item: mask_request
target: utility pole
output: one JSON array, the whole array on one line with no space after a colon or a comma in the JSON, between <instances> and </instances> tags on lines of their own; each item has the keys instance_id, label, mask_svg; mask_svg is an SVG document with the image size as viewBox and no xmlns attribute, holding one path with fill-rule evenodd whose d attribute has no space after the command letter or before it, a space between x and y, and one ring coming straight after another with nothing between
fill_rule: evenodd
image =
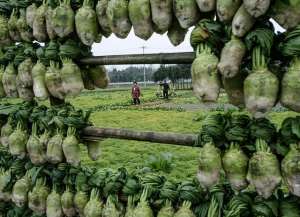
<instances>
[{"instance_id":1,"label":"utility pole","mask_svg":"<svg viewBox=\"0 0 300 217\"><path fill-rule=\"evenodd\" d=\"M146 68L145 63L143 67L144 75L144 87L146 87ZM148 47L145 46L140 47L143 49L143 57L145 54L145 49Z\"/></svg>"}]
</instances>

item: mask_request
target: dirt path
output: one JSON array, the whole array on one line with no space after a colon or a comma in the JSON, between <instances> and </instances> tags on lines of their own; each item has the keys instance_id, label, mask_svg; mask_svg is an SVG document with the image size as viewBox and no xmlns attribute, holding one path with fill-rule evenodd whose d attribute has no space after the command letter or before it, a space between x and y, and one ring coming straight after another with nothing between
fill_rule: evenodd
<instances>
[{"instance_id":1,"label":"dirt path","mask_svg":"<svg viewBox=\"0 0 300 217\"><path fill-rule=\"evenodd\" d=\"M186 111L196 111L200 110L209 111L214 110L221 109L225 111L232 109L236 109L238 108L234 106L229 104L208 103L200 103L196 104L190 103L184 103L180 104L176 103L161 101L159 102L155 101L157 102L149 102L141 105L144 107L149 108L157 107L159 108L170 109L182 109Z\"/></svg>"},{"instance_id":2,"label":"dirt path","mask_svg":"<svg viewBox=\"0 0 300 217\"><path fill-rule=\"evenodd\" d=\"M236 109L236 107L232 105L228 104L207 103L203 104L204 103L194 104L176 104L169 102L171 103L164 103L159 105L159 107L171 109L177 109L181 108L187 111L192 111L203 110L207 111L221 109L228 110L232 109Z\"/></svg>"}]
</instances>

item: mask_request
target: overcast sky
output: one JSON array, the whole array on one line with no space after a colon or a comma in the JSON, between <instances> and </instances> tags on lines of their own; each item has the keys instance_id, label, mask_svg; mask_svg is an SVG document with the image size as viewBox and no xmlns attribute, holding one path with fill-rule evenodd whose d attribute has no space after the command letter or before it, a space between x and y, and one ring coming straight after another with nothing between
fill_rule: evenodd
<instances>
[{"instance_id":1,"label":"overcast sky","mask_svg":"<svg viewBox=\"0 0 300 217\"><path fill-rule=\"evenodd\" d=\"M93 46L93 51L94 55L108 55L131 54L135 54L142 53L142 46L146 46L145 53L171 52L179 52L192 51L192 46L191 48L189 41L191 29L187 34L184 42L175 48L170 42L168 38L167 34L161 35L154 33L150 39L146 41L139 38L134 35L133 28L129 35L126 39L119 39L113 34L108 38L103 37L101 43L95 44Z\"/></svg>"},{"instance_id":2,"label":"overcast sky","mask_svg":"<svg viewBox=\"0 0 300 217\"><path fill-rule=\"evenodd\" d=\"M142 47L145 46L145 53L164 53L181 52L185 52L194 51L190 45L190 40L189 40L192 29L187 33L184 42L175 48L170 42L168 38L167 34L161 35L154 33L151 38L146 41L139 38L135 36L133 28L130 33L126 39L119 39L113 34L108 38L103 37L101 43L94 44L92 50L94 56L111 55L132 54L142 54L143 52ZM129 66L127 65L120 65L118 66L108 66L109 70L110 69L116 68L123 69ZM155 68L159 65L150 65Z\"/></svg>"},{"instance_id":3,"label":"overcast sky","mask_svg":"<svg viewBox=\"0 0 300 217\"><path fill-rule=\"evenodd\" d=\"M142 46L146 46L145 53L157 53L164 52L162 53L181 52L187 52L192 51L192 47L190 45L190 36L192 29L192 27L187 34L183 43L176 47L171 44L168 38L167 34L161 35L154 33L150 39L146 41L139 38L134 35L133 28L129 35L126 39L119 39L113 34L108 38L103 37L101 43L93 44L93 53L95 56L108 55L132 54L142 53ZM277 31L285 31L279 25L274 22ZM109 68L115 67L114 65ZM123 68L124 66L118 66Z\"/></svg>"}]
</instances>

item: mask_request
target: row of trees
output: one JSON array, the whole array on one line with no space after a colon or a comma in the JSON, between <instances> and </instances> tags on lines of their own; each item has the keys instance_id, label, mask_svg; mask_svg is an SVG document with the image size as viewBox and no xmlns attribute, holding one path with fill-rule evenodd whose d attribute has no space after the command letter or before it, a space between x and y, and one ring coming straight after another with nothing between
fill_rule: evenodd
<instances>
[{"instance_id":1,"label":"row of trees","mask_svg":"<svg viewBox=\"0 0 300 217\"><path fill-rule=\"evenodd\" d=\"M175 84L177 89L186 89L191 88L191 81L190 83L191 75L190 71L191 69L191 65L188 64L184 65L160 65L159 69L154 69L151 67L145 67L146 73L146 79L151 81L158 82L166 80L171 80L173 84ZM109 75L111 80L111 82L115 83L120 82L131 82L135 80L139 82L144 81L144 67L134 67L132 66L125 69L119 70L115 68L109 71Z\"/></svg>"},{"instance_id":2,"label":"row of trees","mask_svg":"<svg viewBox=\"0 0 300 217\"><path fill-rule=\"evenodd\" d=\"M125 82L130 82L137 81L139 82L144 81L144 68L142 67L136 67L132 66L124 69L117 69L115 68L109 71L109 73L110 79L112 83ZM154 69L150 67L147 67L145 68L146 72L146 80L153 80L153 75L155 71Z\"/></svg>"},{"instance_id":3,"label":"row of trees","mask_svg":"<svg viewBox=\"0 0 300 217\"><path fill-rule=\"evenodd\" d=\"M183 65L162 65L154 72L153 76L153 80L156 82L162 81L166 79L167 79L171 80L174 85L175 85L176 89L190 89L191 87L191 65L187 64Z\"/></svg>"}]
</instances>

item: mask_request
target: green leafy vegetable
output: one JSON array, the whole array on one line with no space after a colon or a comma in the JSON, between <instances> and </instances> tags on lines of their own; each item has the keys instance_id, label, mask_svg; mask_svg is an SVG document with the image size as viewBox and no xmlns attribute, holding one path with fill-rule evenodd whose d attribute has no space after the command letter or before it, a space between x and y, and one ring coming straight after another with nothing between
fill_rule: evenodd
<instances>
[{"instance_id":1,"label":"green leafy vegetable","mask_svg":"<svg viewBox=\"0 0 300 217\"><path fill-rule=\"evenodd\" d=\"M109 24L112 31L117 37L122 38L126 38L128 35L131 29L132 25L129 19L128 6L128 0L110 0L108 3L107 9L106 11L108 19Z\"/></svg>"},{"instance_id":2,"label":"green leafy vegetable","mask_svg":"<svg viewBox=\"0 0 300 217\"><path fill-rule=\"evenodd\" d=\"M288 153L285 157L281 164L281 167L284 181L285 181L288 187L290 192L295 195L298 196L300 195L300 181L298 177L299 177L300 173L300 167L299 163L300 155L300 149L299 145L291 145L290 151Z\"/></svg>"},{"instance_id":3,"label":"green leafy vegetable","mask_svg":"<svg viewBox=\"0 0 300 217\"><path fill-rule=\"evenodd\" d=\"M174 0L173 3L173 7L174 13L179 23L182 28L187 29L195 24L199 21L200 17L200 16L196 1L194 0Z\"/></svg>"},{"instance_id":4,"label":"green leafy vegetable","mask_svg":"<svg viewBox=\"0 0 300 217\"><path fill-rule=\"evenodd\" d=\"M75 20L76 32L83 44L90 46L95 42L100 42L102 37L102 36L99 32L96 13L92 7L93 7L91 0L84 0L83 5L76 13Z\"/></svg>"},{"instance_id":5,"label":"green leafy vegetable","mask_svg":"<svg viewBox=\"0 0 300 217\"><path fill-rule=\"evenodd\" d=\"M151 17L151 11L150 0L131 0L128 7L130 20L133 26L134 31L136 36L141 38L145 40L147 40L151 37L153 33L153 29Z\"/></svg>"},{"instance_id":6,"label":"green leafy vegetable","mask_svg":"<svg viewBox=\"0 0 300 217\"><path fill-rule=\"evenodd\" d=\"M230 148L224 155L222 160L224 169L227 177L233 189L239 191L245 189L248 185L246 178L247 176L248 162L248 158L243 152L238 145L233 143L234 144L231 144Z\"/></svg>"},{"instance_id":7,"label":"green leafy vegetable","mask_svg":"<svg viewBox=\"0 0 300 217\"><path fill-rule=\"evenodd\" d=\"M74 32L74 22L75 16L74 12L71 7L70 2L70 0L62 0L64 1L60 1L60 5L54 9L52 17L52 22L53 28L56 34L61 38L67 37L70 34Z\"/></svg>"},{"instance_id":8,"label":"green leafy vegetable","mask_svg":"<svg viewBox=\"0 0 300 217\"><path fill-rule=\"evenodd\" d=\"M155 26L154 27L155 31L161 34L162 34L168 31L170 28L172 24L173 20L173 10L172 12L173 7L172 0L163 0L165 1L157 0L150 0L152 20Z\"/></svg>"},{"instance_id":9,"label":"green leafy vegetable","mask_svg":"<svg viewBox=\"0 0 300 217\"><path fill-rule=\"evenodd\" d=\"M199 156L198 171L197 176L201 186L208 189L213 186L219 182L222 165L221 159L220 152L213 144L209 143L206 143L203 148L201 148Z\"/></svg>"},{"instance_id":10,"label":"green leafy vegetable","mask_svg":"<svg viewBox=\"0 0 300 217\"><path fill-rule=\"evenodd\" d=\"M267 200L272 194L276 187L280 184L281 180L281 175L280 171L279 164L277 157L271 153L270 149L265 141L261 140L257 140L256 145L257 152L253 156L250 160L249 163L248 179L250 183L255 187L258 194L262 196Z\"/></svg>"}]
</instances>

